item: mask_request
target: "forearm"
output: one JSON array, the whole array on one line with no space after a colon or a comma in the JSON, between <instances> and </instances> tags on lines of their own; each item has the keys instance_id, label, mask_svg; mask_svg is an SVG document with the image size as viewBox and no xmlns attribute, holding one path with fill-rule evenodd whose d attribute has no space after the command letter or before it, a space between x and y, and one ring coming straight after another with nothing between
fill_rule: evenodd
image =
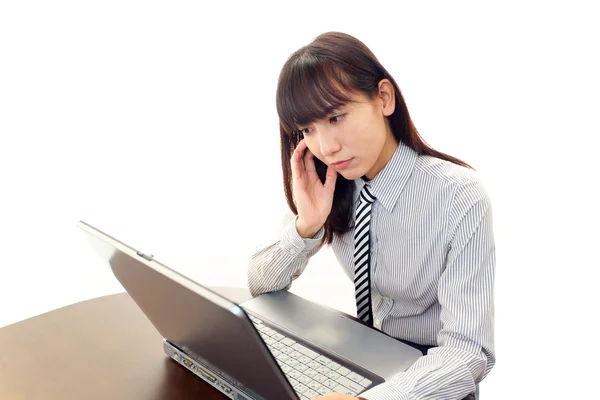
<instances>
[{"instance_id":1,"label":"forearm","mask_svg":"<svg viewBox=\"0 0 600 400\"><path fill-rule=\"evenodd\" d=\"M489 370L489 363L494 361L488 358L488 354L482 350L473 352L447 346L431 349L427 356L422 357L406 371L397 375L389 381L379 385L361 394L360 397L370 400L393 400L421 398L436 400L460 400L475 391L475 385L480 381L486 370Z\"/></svg>"},{"instance_id":2,"label":"forearm","mask_svg":"<svg viewBox=\"0 0 600 400\"><path fill-rule=\"evenodd\" d=\"M323 234L322 230L318 231L316 235L309 239L302 238L296 227L295 218L286 224L278 240L254 254L251 258L248 270L248 286L252 295L255 296L269 292L289 289L294 279L302 274L311 256L318 252Z\"/></svg>"}]
</instances>

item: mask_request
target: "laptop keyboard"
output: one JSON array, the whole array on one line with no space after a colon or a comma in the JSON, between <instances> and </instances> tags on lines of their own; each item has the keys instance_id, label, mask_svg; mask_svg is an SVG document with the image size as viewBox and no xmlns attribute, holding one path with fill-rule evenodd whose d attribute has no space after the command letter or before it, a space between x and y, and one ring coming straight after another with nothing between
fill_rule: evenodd
<instances>
[{"instance_id":1,"label":"laptop keyboard","mask_svg":"<svg viewBox=\"0 0 600 400\"><path fill-rule=\"evenodd\" d=\"M265 325L263 321L249 314L249 317L262 337L267 346L279 364L282 370L301 399L311 399L334 392L355 396L373 383L368 379L324 356L298 343L280 332Z\"/></svg>"}]
</instances>

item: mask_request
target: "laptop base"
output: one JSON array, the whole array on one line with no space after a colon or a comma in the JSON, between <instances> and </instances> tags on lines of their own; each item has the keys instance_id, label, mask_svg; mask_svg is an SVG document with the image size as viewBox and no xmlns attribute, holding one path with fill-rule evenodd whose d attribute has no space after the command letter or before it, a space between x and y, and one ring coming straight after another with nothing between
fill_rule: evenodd
<instances>
[{"instance_id":1,"label":"laptop base","mask_svg":"<svg viewBox=\"0 0 600 400\"><path fill-rule=\"evenodd\" d=\"M166 355L176 362L181 365L194 374L199 377L229 398L233 400L249 400L253 399L250 395L240 392L233 384L217 374L212 368L199 361L194 359L167 340L163 338L163 347Z\"/></svg>"}]
</instances>

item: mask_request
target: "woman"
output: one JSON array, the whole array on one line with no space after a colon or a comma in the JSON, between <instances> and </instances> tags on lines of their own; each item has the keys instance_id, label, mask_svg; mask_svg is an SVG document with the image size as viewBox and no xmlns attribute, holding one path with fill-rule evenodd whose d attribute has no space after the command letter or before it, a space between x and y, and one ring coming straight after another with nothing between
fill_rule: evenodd
<instances>
[{"instance_id":1,"label":"woman","mask_svg":"<svg viewBox=\"0 0 600 400\"><path fill-rule=\"evenodd\" d=\"M285 194L291 211L278 240L252 256L248 273L248 282L252 295L287 289L303 271L309 259L324 245L330 245L348 277L355 282L357 315L362 322L421 349L424 355L405 372L360 394L363 399L473 399L479 382L488 374L495 362L493 331L493 292L495 252L490 201L482 185L466 163L431 148L422 140L412 122L398 85L367 47L357 39L343 33L324 33L289 57L280 74L276 100L280 123L281 152ZM320 399L354 399L347 395L332 393Z\"/></svg>"}]
</instances>

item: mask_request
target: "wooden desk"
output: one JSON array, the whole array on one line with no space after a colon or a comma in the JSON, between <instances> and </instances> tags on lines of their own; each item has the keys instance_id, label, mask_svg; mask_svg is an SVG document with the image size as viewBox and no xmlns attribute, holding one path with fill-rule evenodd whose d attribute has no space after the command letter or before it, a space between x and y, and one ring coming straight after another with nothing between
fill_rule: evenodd
<instances>
[{"instance_id":1,"label":"wooden desk","mask_svg":"<svg viewBox=\"0 0 600 400\"><path fill-rule=\"evenodd\" d=\"M224 400L225 396L172 360L164 354L160 335L126 292L99 298L71 305L0 329L0 399L6 400L95 399L128 400L145 399L187 399ZM252 297L246 288L211 288L232 300L241 303Z\"/></svg>"}]
</instances>

